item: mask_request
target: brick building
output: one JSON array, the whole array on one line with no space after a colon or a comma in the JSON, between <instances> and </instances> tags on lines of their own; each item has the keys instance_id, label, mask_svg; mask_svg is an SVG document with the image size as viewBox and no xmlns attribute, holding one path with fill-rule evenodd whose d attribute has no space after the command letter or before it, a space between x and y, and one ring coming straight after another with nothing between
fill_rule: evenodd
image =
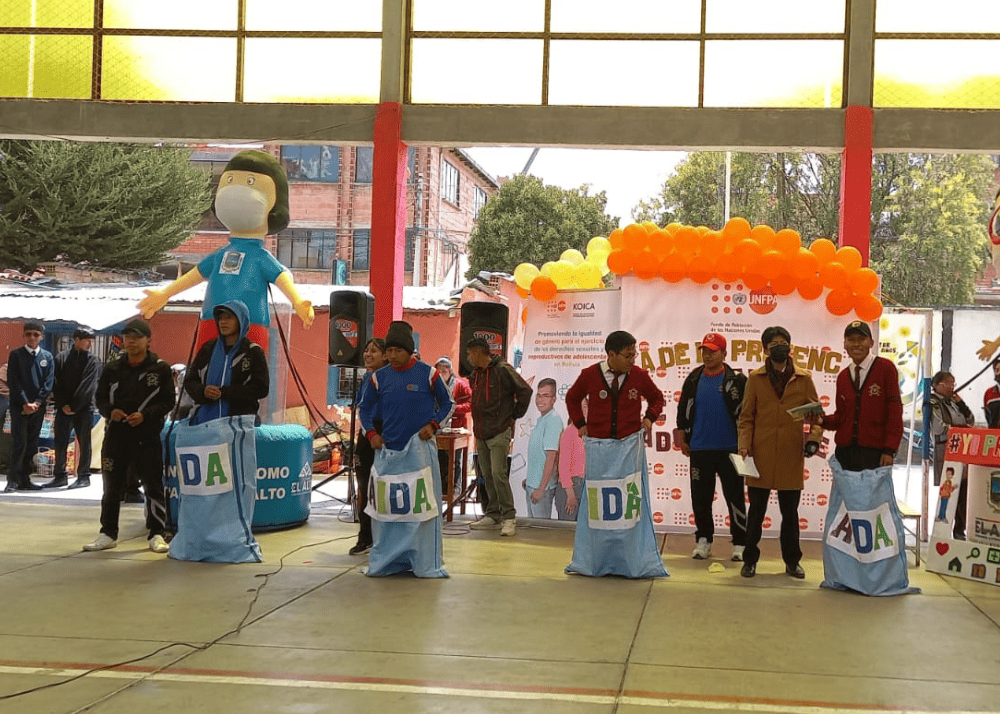
<instances>
[{"instance_id":1,"label":"brick building","mask_svg":"<svg viewBox=\"0 0 1000 714\"><path fill-rule=\"evenodd\" d=\"M372 200L372 148L356 146L268 145L261 147L280 159L290 179L290 227L267 239L267 248L294 273L296 283L369 285ZM405 285L461 287L468 265L468 238L480 209L500 185L461 149L409 146L407 168ZM191 268L199 259L225 244L227 232L210 210L196 234L172 252L182 271ZM216 182L229 158L245 147L205 145L195 147L190 158L193 164L213 174Z\"/></svg>"}]
</instances>

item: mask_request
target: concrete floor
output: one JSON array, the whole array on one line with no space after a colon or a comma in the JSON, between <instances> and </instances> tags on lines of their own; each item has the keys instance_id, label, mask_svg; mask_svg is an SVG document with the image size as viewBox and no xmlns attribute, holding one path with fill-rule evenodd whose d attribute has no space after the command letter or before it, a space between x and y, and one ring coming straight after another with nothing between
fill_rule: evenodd
<instances>
[{"instance_id":1,"label":"concrete floor","mask_svg":"<svg viewBox=\"0 0 1000 714\"><path fill-rule=\"evenodd\" d=\"M785 577L776 541L767 541L755 580L740 579L738 565L718 558L725 571L711 574L706 562L690 560L691 537L664 537L664 558L672 578L652 582L564 575L571 554L572 530L520 527L516 539L470 531L457 521L445 529L447 580L368 579L358 571L366 559L347 556L357 527L319 509L300 529L257 535L267 561L257 566L177 562L147 551L140 506L123 507L120 546L101 553L81 553L80 546L98 533L98 485L85 493L15 494L0 497L0 597L6 604L0 623L0 712L112 714L163 708L178 712L306 713L317 712L642 712L668 708L677 712L1000 711L1000 588L910 569L911 580L924 594L878 599L823 590L819 544L805 543L805 582ZM729 544L717 540L716 557L729 557Z\"/></svg>"}]
</instances>

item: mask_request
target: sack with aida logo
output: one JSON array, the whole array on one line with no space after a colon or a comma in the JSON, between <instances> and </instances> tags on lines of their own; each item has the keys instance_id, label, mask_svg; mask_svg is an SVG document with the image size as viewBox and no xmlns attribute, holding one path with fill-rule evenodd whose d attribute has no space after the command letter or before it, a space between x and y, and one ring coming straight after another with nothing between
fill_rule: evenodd
<instances>
[{"instance_id":1,"label":"sack with aida logo","mask_svg":"<svg viewBox=\"0 0 1000 714\"><path fill-rule=\"evenodd\" d=\"M251 531L255 501L257 460L254 422L255 414L220 418L192 426L183 420L174 426L174 448L173 461L176 465L178 480L179 510L177 517L177 532L170 544L169 557L181 560L234 563L262 561L260 548Z\"/></svg>"},{"instance_id":2,"label":"sack with aida logo","mask_svg":"<svg viewBox=\"0 0 1000 714\"><path fill-rule=\"evenodd\" d=\"M659 553L649 507L648 476L645 454L644 433L640 431L621 440L585 437L585 481L584 494L578 510L572 560L565 572L593 576L616 575L631 578L668 577Z\"/></svg>"},{"instance_id":3,"label":"sack with aida logo","mask_svg":"<svg viewBox=\"0 0 1000 714\"><path fill-rule=\"evenodd\" d=\"M903 525L894 493L891 466L858 472L844 470L835 458L830 458L833 480L823 539L824 580L821 587L839 590L853 590L870 596L889 596L921 592L919 588L909 586Z\"/></svg>"},{"instance_id":4,"label":"sack with aida logo","mask_svg":"<svg viewBox=\"0 0 1000 714\"><path fill-rule=\"evenodd\" d=\"M410 571L417 577L432 578L449 577L443 566L441 519L441 483L436 444L433 440L425 441L414 435L402 450L397 451L384 447L376 451L371 475L369 501L366 512L372 519L373 546L370 552L367 575L375 577Z\"/></svg>"}]
</instances>

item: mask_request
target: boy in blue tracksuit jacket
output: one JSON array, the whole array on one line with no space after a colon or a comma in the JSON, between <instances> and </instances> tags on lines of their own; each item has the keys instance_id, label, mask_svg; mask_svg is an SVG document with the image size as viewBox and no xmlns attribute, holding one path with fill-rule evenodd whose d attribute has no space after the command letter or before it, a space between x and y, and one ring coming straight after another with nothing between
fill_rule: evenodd
<instances>
[{"instance_id":1,"label":"boy in blue tracksuit jacket","mask_svg":"<svg viewBox=\"0 0 1000 714\"><path fill-rule=\"evenodd\" d=\"M45 414L47 401L52 391L54 378L54 358L50 352L39 346L45 331L41 323L30 321L23 325L24 346L12 351L8 359L8 383L10 394L10 410L13 442L9 474L5 493L20 490L38 490L42 487L29 479L33 469L33 458L38 450L38 440Z\"/></svg>"}]
</instances>

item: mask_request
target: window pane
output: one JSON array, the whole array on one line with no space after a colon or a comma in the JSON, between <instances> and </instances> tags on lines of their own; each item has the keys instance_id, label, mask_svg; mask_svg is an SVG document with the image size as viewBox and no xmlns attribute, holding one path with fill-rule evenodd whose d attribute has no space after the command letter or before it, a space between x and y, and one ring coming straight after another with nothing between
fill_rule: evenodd
<instances>
[{"instance_id":1,"label":"window pane","mask_svg":"<svg viewBox=\"0 0 1000 714\"><path fill-rule=\"evenodd\" d=\"M544 0L506 0L500 5L489 4L489 10L484 7L486 3L469 0L413 0L413 29L417 31L428 31L539 32L544 29Z\"/></svg>"},{"instance_id":2,"label":"window pane","mask_svg":"<svg viewBox=\"0 0 1000 714\"><path fill-rule=\"evenodd\" d=\"M994 0L949 0L945 3L938 0L878 0L876 7L876 32L976 32L995 33L1000 32L1000 4Z\"/></svg>"},{"instance_id":3,"label":"window pane","mask_svg":"<svg viewBox=\"0 0 1000 714\"><path fill-rule=\"evenodd\" d=\"M550 59L549 104L629 106L697 106L699 49L698 42L562 41L552 41ZM669 72L656 72L656 82L649 82L649 75L635 68L670 68Z\"/></svg>"},{"instance_id":4,"label":"window pane","mask_svg":"<svg viewBox=\"0 0 1000 714\"><path fill-rule=\"evenodd\" d=\"M804 32L841 33L845 31L846 21L845 0L815 0L810 2L799 0L707 0L706 31L712 33L800 33Z\"/></svg>"},{"instance_id":5,"label":"window pane","mask_svg":"<svg viewBox=\"0 0 1000 714\"><path fill-rule=\"evenodd\" d=\"M81 99L91 97L92 38L86 37L51 35L43 36L24 36L0 35L0 67L4 68L0 73L0 96L13 97L57 98Z\"/></svg>"},{"instance_id":6,"label":"window pane","mask_svg":"<svg viewBox=\"0 0 1000 714\"><path fill-rule=\"evenodd\" d=\"M231 102L235 96L236 39L222 38L162 37L105 37L103 55L102 98L117 100L180 101L208 101Z\"/></svg>"},{"instance_id":7,"label":"window pane","mask_svg":"<svg viewBox=\"0 0 1000 714\"><path fill-rule=\"evenodd\" d=\"M374 0L285 0L277 3L272 0L246 0L246 29L252 31L345 31L380 32L382 21L382 0Z\"/></svg>"},{"instance_id":8,"label":"window pane","mask_svg":"<svg viewBox=\"0 0 1000 714\"><path fill-rule=\"evenodd\" d=\"M770 41L709 41L706 45L704 105L716 107L840 107L842 100L843 41L774 40Z\"/></svg>"},{"instance_id":9,"label":"window pane","mask_svg":"<svg viewBox=\"0 0 1000 714\"><path fill-rule=\"evenodd\" d=\"M619 32L642 33L700 33L701 0L674 0L667 2L660 0L617 0L613 4L603 0L552 0L551 27L552 32Z\"/></svg>"},{"instance_id":10,"label":"window pane","mask_svg":"<svg viewBox=\"0 0 1000 714\"><path fill-rule=\"evenodd\" d=\"M369 270L370 241L370 229L355 229L353 232L352 270Z\"/></svg>"},{"instance_id":11,"label":"window pane","mask_svg":"<svg viewBox=\"0 0 1000 714\"><path fill-rule=\"evenodd\" d=\"M874 105L889 107L976 108L1000 108L1000 40L876 40L875 52L874 79Z\"/></svg>"},{"instance_id":12,"label":"window pane","mask_svg":"<svg viewBox=\"0 0 1000 714\"><path fill-rule=\"evenodd\" d=\"M171 0L167 2L160 0L104 0L104 26L112 28L189 30L236 30L238 13L236 0L213 0L209 3L202 0Z\"/></svg>"},{"instance_id":13,"label":"window pane","mask_svg":"<svg viewBox=\"0 0 1000 714\"><path fill-rule=\"evenodd\" d=\"M304 178L308 180L315 181L319 179L320 173L320 147L316 146L302 146L300 149L300 162L299 169Z\"/></svg>"},{"instance_id":14,"label":"window pane","mask_svg":"<svg viewBox=\"0 0 1000 714\"><path fill-rule=\"evenodd\" d=\"M94 15L93 0L0 0L0 25L11 27L64 27L73 28L92 27Z\"/></svg>"},{"instance_id":15,"label":"window pane","mask_svg":"<svg viewBox=\"0 0 1000 714\"><path fill-rule=\"evenodd\" d=\"M321 168L320 181L335 183L339 181L339 171L340 151L339 147L333 146L321 146Z\"/></svg>"},{"instance_id":16,"label":"window pane","mask_svg":"<svg viewBox=\"0 0 1000 714\"><path fill-rule=\"evenodd\" d=\"M379 39L322 39L248 38L246 42L244 88L244 100L248 102L377 103L380 89L381 48ZM350 71L338 71L333 63L341 63L350 67Z\"/></svg>"},{"instance_id":17,"label":"window pane","mask_svg":"<svg viewBox=\"0 0 1000 714\"><path fill-rule=\"evenodd\" d=\"M355 183L372 183L373 167L373 147L356 147Z\"/></svg>"},{"instance_id":18,"label":"window pane","mask_svg":"<svg viewBox=\"0 0 1000 714\"><path fill-rule=\"evenodd\" d=\"M539 40L459 40L415 39L412 44L412 102L417 103L507 104L541 104L542 57L543 45ZM502 61L487 61L488 58L502 58Z\"/></svg>"}]
</instances>

